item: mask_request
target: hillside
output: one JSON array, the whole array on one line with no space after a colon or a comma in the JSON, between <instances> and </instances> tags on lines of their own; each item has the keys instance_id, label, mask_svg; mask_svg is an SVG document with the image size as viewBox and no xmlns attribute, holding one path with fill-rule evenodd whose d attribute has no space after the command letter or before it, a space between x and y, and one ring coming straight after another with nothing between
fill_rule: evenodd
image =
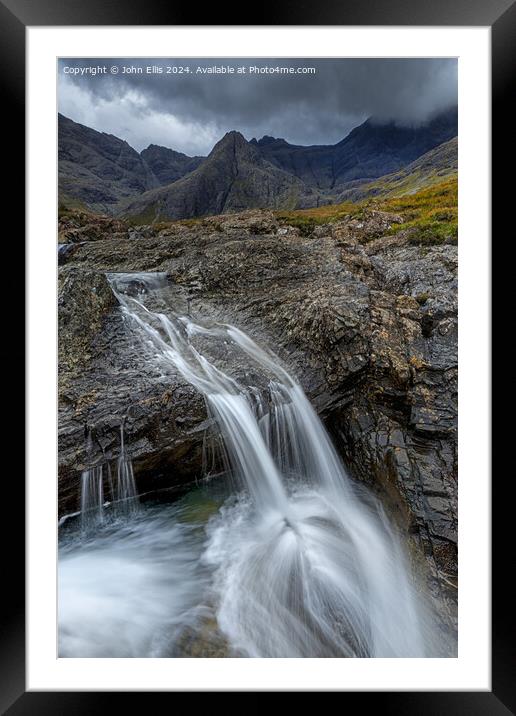
<instances>
[{"instance_id":1,"label":"hillside","mask_svg":"<svg viewBox=\"0 0 516 716\"><path fill-rule=\"evenodd\" d=\"M428 245L457 242L458 230L458 197L457 174L450 176L443 181L438 181L416 192L387 196L378 196L355 203L349 202L302 210L276 213L277 218L286 225L297 227L303 235L309 235L319 226L344 221L351 225L356 236L362 236L364 220L379 217L386 212L398 218L386 227L382 222L368 221L378 229L363 236L365 241L384 235L394 235L402 232L410 243L416 245Z\"/></svg>"},{"instance_id":2,"label":"hillside","mask_svg":"<svg viewBox=\"0 0 516 716\"><path fill-rule=\"evenodd\" d=\"M303 147L289 144L283 139L264 137L258 141L255 139L250 142L258 147L263 157L283 170L293 174L305 182L324 190L333 190L351 181L373 179L393 172L413 161L430 150L457 135L457 110L454 108L437 116L426 124L414 128L400 127L393 123L381 124L369 119L350 133L347 137L335 145Z\"/></svg>"},{"instance_id":3,"label":"hillside","mask_svg":"<svg viewBox=\"0 0 516 716\"><path fill-rule=\"evenodd\" d=\"M112 135L91 129L60 115L58 121L58 139L59 185L60 200L74 199L95 210L108 212L123 199L140 194L160 184L142 157L126 142Z\"/></svg>"},{"instance_id":4,"label":"hillside","mask_svg":"<svg viewBox=\"0 0 516 716\"><path fill-rule=\"evenodd\" d=\"M458 167L458 139L454 138L429 151L410 164L398 171L379 178L370 182L362 183L358 182L351 185L340 194L337 201L342 202L348 201L357 202L376 196L389 197L401 196L413 193L457 175Z\"/></svg>"},{"instance_id":5,"label":"hillside","mask_svg":"<svg viewBox=\"0 0 516 716\"><path fill-rule=\"evenodd\" d=\"M161 185L166 185L178 180L187 174L193 171L204 161L205 157L198 156L192 157L165 147L151 144L141 152L141 156L150 168Z\"/></svg>"}]
</instances>

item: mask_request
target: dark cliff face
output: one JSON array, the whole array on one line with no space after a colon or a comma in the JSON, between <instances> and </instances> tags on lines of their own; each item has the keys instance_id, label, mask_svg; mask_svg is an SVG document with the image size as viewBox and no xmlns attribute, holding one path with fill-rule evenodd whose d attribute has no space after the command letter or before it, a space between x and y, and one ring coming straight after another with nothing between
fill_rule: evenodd
<instances>
[{"instance_id":1,"label":"dark cliff face","mask_svg":"<svg viewBox=\"0 0 516 716\"><path fill-rule=\"evenodd\" d=\"M259 151L239 133L234 131L226 134L216 145L208 157L194 172L166 187L148 192L127 203L120 211L120 216L142 218L148 221L159 219L177 219L218 214L225 212L257 207L280 208L295 208L301 199L312 191L295 177L279 169L263 159Z\"/></svg>"},{"instance_id":2,"label":"dark cliff face","mask_svg":"<svg viewBox=\"0 0 516 716\"><path fill-rule=\"evenodd\" d=\"M335 181L333 170L334 158L334 146L302 146L290 145L283 139L275 139L271 137L264 137L258 141L254 140L255 144L259 148L261 155L276 166L296 176L308 184L323 190L333 188Z\"/></svg>"},{"instance_id":3,"label":"dark cliff face","mask_svg":"<svg viewBox=\"0 0 516 716\"><path fill-rule=\"evenodd\" d=\"M150 168L158 180L161 185L167 185L180 179L194 170L204 161L205 157L196 156L190 157L184 154L162 146L152 144L141 152L141 156Z\"/></svg>"},{"instance_id":4,"label":"dark cliff face","mask_svg":"<svg viewBox=\"0 0 516 716\"><path fill-rule=\"evenodd\" d=\"M276 139L267 136L258 141L253 141L265 158L279 167L293 174L307 183L323 189L334 189L351 180L376 178L394 172L440 144L457 135L457 110L455 108L439 115L426 124L414 128L400 127L393 123L383 124L370 119L355 129L344 139L336 145L303 147L289 144L283 139Z\"/></svg>"},{"instance_id":5,"label":"dark cliff face","mask_svg":"<svg viewBox=\"0 0 516 716\"><path fill-rule=\"evenodd\" d=\"M58 129L59 187L61 195L76 199L97 210L109 211L121 200L128 197L138 195L160 184L142 157L126 142L112 135L95 131L59 114Z\"/></svg>"}]
</instances>

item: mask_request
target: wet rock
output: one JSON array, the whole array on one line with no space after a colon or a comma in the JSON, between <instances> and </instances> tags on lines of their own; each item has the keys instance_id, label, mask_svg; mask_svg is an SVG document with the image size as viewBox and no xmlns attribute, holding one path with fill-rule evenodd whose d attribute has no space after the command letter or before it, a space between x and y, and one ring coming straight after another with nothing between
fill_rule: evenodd
<instances>
[{"instance_id":1,"label":"wet rock","mask_svg":"<svg viewBox=\"0 0 516 716\"><path fill-rule=\"evenodd\" d=\"M124 321L104 276L105 272L164 272L176 292L179 305L193 317L233 323L270 348L300 382L327 425L354 476L382 492L398 516L400 525L417 541L436 571L436 589L446 590L451 603L457 597L449 583L457 569L457 248L451 245L426 247L410 246L403 236L376 238L397 217L373 215L334 224L305 238L295 229L279 226L272 212L254 211L159 226L136 240L132 233L110 232L101 240L81 242L61 271L60 400L60 511L70 511L85 458L83 451L85 425L95 425L98 461L117 458L119 417L127 415L127 447L133 457L139 489L178 484L201 476L203 448L209 428L203 399L178 375L159 372L148 345L140 344Z\"/></svg>"},{"instance_id":2,"label":"wet rock","mask_svg":"<svg viewBox=\"0 0 516 716\"><path fill-rule=\"evenodd\" d=\"M198 476L202 457L203 436L208 428L204 400L190 385L177 376L164 376L158 369L153 354L144 342L139 342L125 324L117 303L104 273L64 266L60 271L59 321L59 514L75 511L79 505L80 473L92 464L115 464L120 452L120 424L123 418L125 437L138 479L139 490L144 491L187 482ZM93 440L93 451L86 452L86 436L91 431Z\"/></svg>"},{"instance_id":3,"label":"wet rock","mask_svg":"<svg viewBox=\"0 0 516 716\"><path fill-rule=\"evenodd\" d=\"M75 250L77 245L73 243L65 243L61 244L58 244L58 265L64 265L67 261L72 255Z\"/></svg>"}]
</instances>

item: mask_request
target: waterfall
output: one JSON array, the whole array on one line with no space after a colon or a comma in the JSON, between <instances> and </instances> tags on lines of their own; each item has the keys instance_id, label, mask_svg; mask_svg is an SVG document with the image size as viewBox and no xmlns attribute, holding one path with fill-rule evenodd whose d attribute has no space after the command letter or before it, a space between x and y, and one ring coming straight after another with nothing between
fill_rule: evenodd
<instances>
[{"instance_id":1,"label":"waterfall","mask_svg":"<svg viewBox=\"0 0 516 716\"><path fill-rule=\"evenodd\" d=\"M117 517L136 513L139 507L133 468L131 459L126 450L124 436L124 421L122 420L120 428L120 452L117 462L117 473L116 490L113 483L111 465L107 462L92 466L83 471L81 475L80 494L80 512L82 529L88 531L105 522L106 516L106 507L110 507L110 515ZM90 429L87 436L86 449L87 459L92 453L92 433Z\"/></svg>"},{"instance_id":2,"label":"waterfall","mask_svg":"<svg viewBox=\"0 0 516 716\"><path fill-rule=\"evenodd\" d=\"M86 529L97 523L102 523L104 516L104 497L103 474L103 466L99 465L88 469L82 472L81 479L80 509L82 526Z\"/></svg>"},{"instance_id":3,"label":"waterfall","mask_svg":"<svg viewBox=\"0 0 516 716\"><path fill-rule=\"evenodd\" d=\"M117 482L116 505L118 513L130 514L136 512L139 506L133 469L132 462L125 448L123 421L120 428L120 436L121 444L120 453L117 464Z\"/></svg>"},{"instance_id":4,"label":"waterfall","mask_svg":"<svg viewBox=\"0 0 516 716\"><path fill-rule=\"evenodd\" d=\"M297 381L282 367L276 357L234 326L197 322L175 310L163 274L109 274L109 279L123 312L135 330L151 345L158 361L166 370L177 372L203 394L223 440L231 474L243 488L238 498L228 502L208 525L208 540L202 561L213 570L213 595L218 623L235 655L257 657L408 657L433 655L432 630L397 535L374 497L350 479L326 431Z\"/></svg>"}]
</instances>

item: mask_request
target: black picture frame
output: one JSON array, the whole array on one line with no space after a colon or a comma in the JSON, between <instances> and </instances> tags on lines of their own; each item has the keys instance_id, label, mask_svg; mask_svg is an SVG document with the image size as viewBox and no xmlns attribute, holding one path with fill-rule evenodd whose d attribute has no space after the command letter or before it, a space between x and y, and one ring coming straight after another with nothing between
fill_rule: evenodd
<instances>
[{"instance_id":1,"label":"black picture frame","mask_svg":"<svg viewBox=\"0 0 516 716\"><path fill-rule=\"evenodd\" d=\"M201 11L192 5L172 5L154 0L130 0L115 2L104 0L0 0L0 81L4 88L3 116L5 148L11 151L6 202L13 221L14 240L24 262L24 251L22 238L24 209L25 31L27 26L128 25L200 25L196 21L201 13L204 25L283 25L490 26L492 34L492 100L493 234L501 224L508 207L512 207L513 182L504 182L502 170L514 156L513 121L508 109L510 83L514 69L513 57L516 35L516 5L513 0L391 0L363 0L359 2L322 0L312 3L275 0L270 6L253 6L253 12L236 24L230 8L217 3L205 6ZM508 571L512 501L509 495L510 470L500 470L496 476L493 461L492 567L492 692L345 692L340 695L345 709L359 698L360 708L377 709L383 713L434 715L487 714L494 716L516 712L514 681L514 641L510 634L514 611L509 585L511 581ZM4 514L13 513L13 523L6 534L6 546L3 551L3 590L4 604L0 637L0 708L12 716L37 713L66 714L90 714L113 708L115 699L129 696L132 707L149 706L149 698L174 696L170 693L25 692L25 605L24 530L21 515L24 502L24 486L19 463L16 469L6 468L3 499ZM4 277L4 290L17 298L16 316L19 330L20 305L23 301L19 270ZM492 455L497 455L505 445L502 425L497 425ZM8 356L11 368L24 365L21 348ZM494 310L492 323L501 322L499 310ZM11 421L17 433L21 434L21 421ZM502 298L492 306L500 309L504 306ZM501 370L492 373L501 382ZM25 454L22 446L17 455Z\"/></svg>"}]
</instances>

